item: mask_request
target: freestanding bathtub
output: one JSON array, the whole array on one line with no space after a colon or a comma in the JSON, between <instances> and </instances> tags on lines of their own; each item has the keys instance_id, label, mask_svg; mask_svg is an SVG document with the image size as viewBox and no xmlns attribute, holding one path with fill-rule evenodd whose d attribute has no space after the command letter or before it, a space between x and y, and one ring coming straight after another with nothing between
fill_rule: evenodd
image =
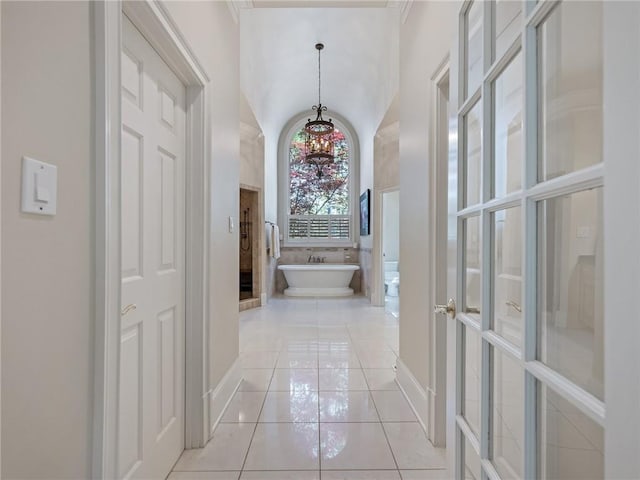
<instances>
[{"instance_id":1,"label":"freestanding bathtub","mask_svg":"<svg viewBox=\"0 0 640 480\"><path fill-rule=\"evenodd\" d=\"M301 264L297 265L279 265L278 269L282 271L288 284L288 288L284 289L284 294L288 296L351 296L354 292L349 286L354 272L360 269L359 265L341 264Z\"/></svg>"}]
</instances>

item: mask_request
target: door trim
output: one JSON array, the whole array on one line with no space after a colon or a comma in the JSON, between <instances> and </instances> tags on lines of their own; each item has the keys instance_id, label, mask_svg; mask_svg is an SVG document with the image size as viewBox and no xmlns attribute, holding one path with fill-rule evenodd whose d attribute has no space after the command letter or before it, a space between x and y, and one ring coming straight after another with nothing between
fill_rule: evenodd
<instances>
[{"instance_id":1,"label":"door trim","mask_svg":"<svg viewBox=\"0 0 640 480\"><path fill-rule=\"evenodd\" d=\"M635 252L640 238L640 217L636 209L640 201L638 186L640 178L638 133L640 129L640 92L635 87L640 76L640 61L637 55L628 55L629 50L640 45L640 6L637 2L605 4L603 8L604 44L604 78L603 101L605 106L603 121L604 144L603 149L605 172L604 207L604 257L604 295L606 318L604 334L606 419L605 424L605 478L636 478L640 469L640 415L637 406L640 401L640 378L636 375L627 375L628 367L640 363L640 352L637 347L640 330L637 320L638 315L633 313L633 302L640 291L640 260Z\"/></svg>"},{"instance_id":2,"label":"door trim","mask_svg":"<svg viewBox=\"0 0 640 480\"><path fill-rule=\"evenodd\" d=\"M258 287L257 291L253 291L252 299L258 299L262 303L263 295L266 295L264 291L265 279L265 274L264 270L266 251L265 243L264 214L264 196L262 188L248 184L239 183L239 191L244 190L252 192L257 195L257 211L252 218L256 226L258 238L256 242L251 244L252 257L252 266L254 273L258 271L257 280ZM254 279L254 285L256 284Z\"/></svg>"},{"instance_id":3,"label":"door trim","mask_svg":"<svg viewBox=\"0 0 640 480\"><path fill-rule=\"evenodd\" d=\"M1 314L2 310L1 305L2 307L2 289L1 274L0 277L0 340L1 338L1 332L2 316ZM1 180L2 176L0 167L0 224L1 226L2 197ZM0 268L2 264L1 254L2 237L0 233ZM0 8L0 39L1 37L1 26L2 22L1 7ZM1 134L0 137L0 160L2 151L1 146ZM2 471L1 464L1 452L0 455L0 472ZM0 120L1 118L1 97L0 99ZM0 383L0 400L2 395L1 394L1 380ZM0 62L0 79L1 77L1 60ZM0 132L2 131L1 126L1 120L0 123ZM0 421L0 432L1 430L1 419ZM0 363L0 373L1 371L1 361ZM0 412L1 410L1 400L0 402ZM0 360L1 358L1 351L0 353ZM0 445L0 452L2 450ZM0 87L0 93L1 91L1 85Z\"/></svg>"},{"instance_id":4,"label":"door trim","mask_svg":"<svg viewBox=\"0 0 640 480\"><path fill-rule=\"evenodd\" d=\"M446 302L447 255L447 211L449 135L449 115L442 111L443 104L441 89L443 82L448 81L450 91L450 72L449 53L443 59L431 78L432 103L430 136L431 140L430 185L430 222L432 226L429 244L431 264L429 282L431 286L428 293L429 297L428 306ZM447 353L447 319L433 314L429 332L431 356L429 391L430 396L429 426L428 435L433 444L438 447L446 447ZM442 135L446 136L443 143ZM439 242L442 234L444 238ZM437 284L438 278L442 282ZM440 125L443 120L445 125Z\"/></svg>"},{"instance_id":5,"label":"door trim","mask_svg":"<svg viewBox=\"0 0 640 480\"><path fill-rule=\"evenodd\" d=\"M384 250L383 239L384 195L388 193L399 192L400 190L399 186L392 186L381 189L374 188L374 199L372 211L374 233L372 253L372 272L371 301L372 305L385 307L386 301L384 289L384 263L383 256Z\"/></svg>"},{"instance_id":6,"label":"door trim","mask_svg":"<svg viewBox=\"0 0 640 480\"><path fill-rule=\"evenodd\" d=\"M207 329L206 320L209 307L206 294L208 282L207 264L208 196L206 94L209 77L165 8L158 0L146 0L142 2L92 2L94 29L95 144L96 157L94 202L95 222L95 299L94 410L92 478L104 479L117 477L117 457L118 389L121 284L120 209L121 93L120 63L121 51L121 17L125 13L185 85L187 92L186 138L186 211L190 213L186 218L185 247L186 252L185 277L185 334L185 448L202 447L208 438L208 407L206 395L207 361Z\"/></svg>"},{"instance_id":7,"label":"door trim","mask_svg":"<svg viewBox=\"0 0 640 480\"><path fill-rule=\"evenodd\" d=\"M457 248L457 207L458 183L457 179L458 163L458 154L460 140L458 134L458 112L460 88L458 65L461 57L459 35L455 34L453 39L449 55L449 128L447 170L447 267L446 284L447 298L455 298L457 291L457 282L456 275L458 255ZM461 478L461 473L460 469L461 459L462 437L456 423L456 416L459 409L459 400L456 394L457 389L460 388L458 371L460 367L457 353L460 341L457 322L447 319L446 324L446 394L447 398L446 407L446 434L447 470L450 477ZM462 21L458 20L458 31L462 27Z\"/></svg>"}]
</instances>

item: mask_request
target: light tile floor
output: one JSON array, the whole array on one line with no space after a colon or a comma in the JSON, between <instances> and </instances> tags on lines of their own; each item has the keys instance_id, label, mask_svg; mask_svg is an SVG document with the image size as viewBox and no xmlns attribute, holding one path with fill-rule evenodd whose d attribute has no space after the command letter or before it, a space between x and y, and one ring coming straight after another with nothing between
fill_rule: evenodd
<instances>
[{"instance_id":1,"label":"light tile floor","mask_svg":"<svg viewBox=\"0 0 640 480\"><path fill-rule=\"evenodd\" d=\"M226 410L208 445L202 449L185 451L168 480L210 480L214 479L255 480L388 480L446 479L445 452L432 446L395 381L395 363L398 350L398 312L370 306L367 300L355 297L348 299L296 299L274 298L268 306L240 313L240 356L245 378Z\"/></svg>"},{"instance_id":2,"label":"light tile floor","mask_svg":"<svg viewBox=\"0 0 640 480\"><path fill-rule=\"evenodd\" d=\"M396 318L399 318L399 296L385 296L385 310Z\"/></svg>"}]
</instances>

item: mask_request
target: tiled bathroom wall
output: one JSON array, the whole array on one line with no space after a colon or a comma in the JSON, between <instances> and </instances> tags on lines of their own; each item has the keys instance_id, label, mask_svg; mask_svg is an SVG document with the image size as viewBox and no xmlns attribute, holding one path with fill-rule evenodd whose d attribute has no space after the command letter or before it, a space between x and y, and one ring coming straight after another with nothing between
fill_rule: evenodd
<instances>
[{"instance_id":1,"label":"tiled bathroom wall","mask_svg":"<svg viewBox=\"0 0 640 480\"><path fill-rule=\"evenodd\" d=\"M361 248L360 253L360 264L361 270L359 271L361 279L360 284L361 293L371 299L371 288L373 279L372 276L373 263L372 250L371 248Z\"/></svg>"}]
</instances>

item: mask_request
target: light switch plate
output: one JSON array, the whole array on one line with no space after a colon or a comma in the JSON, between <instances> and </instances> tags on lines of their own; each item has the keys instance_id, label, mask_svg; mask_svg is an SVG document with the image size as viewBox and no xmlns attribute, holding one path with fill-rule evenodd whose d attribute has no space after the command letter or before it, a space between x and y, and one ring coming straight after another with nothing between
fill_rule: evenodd
<instances>
[{"instance_id":1,"label":"light switch plate","mask_svg":"<svg viewBox=\"0 0 640 480\"><path fill-rule=\"evenodd\" d=\"M55 215L57 204L57 167L28 157L23 157L22 168L22 211L26 213L30 213L42 215Z\"/></svg>"}]
</instances>

